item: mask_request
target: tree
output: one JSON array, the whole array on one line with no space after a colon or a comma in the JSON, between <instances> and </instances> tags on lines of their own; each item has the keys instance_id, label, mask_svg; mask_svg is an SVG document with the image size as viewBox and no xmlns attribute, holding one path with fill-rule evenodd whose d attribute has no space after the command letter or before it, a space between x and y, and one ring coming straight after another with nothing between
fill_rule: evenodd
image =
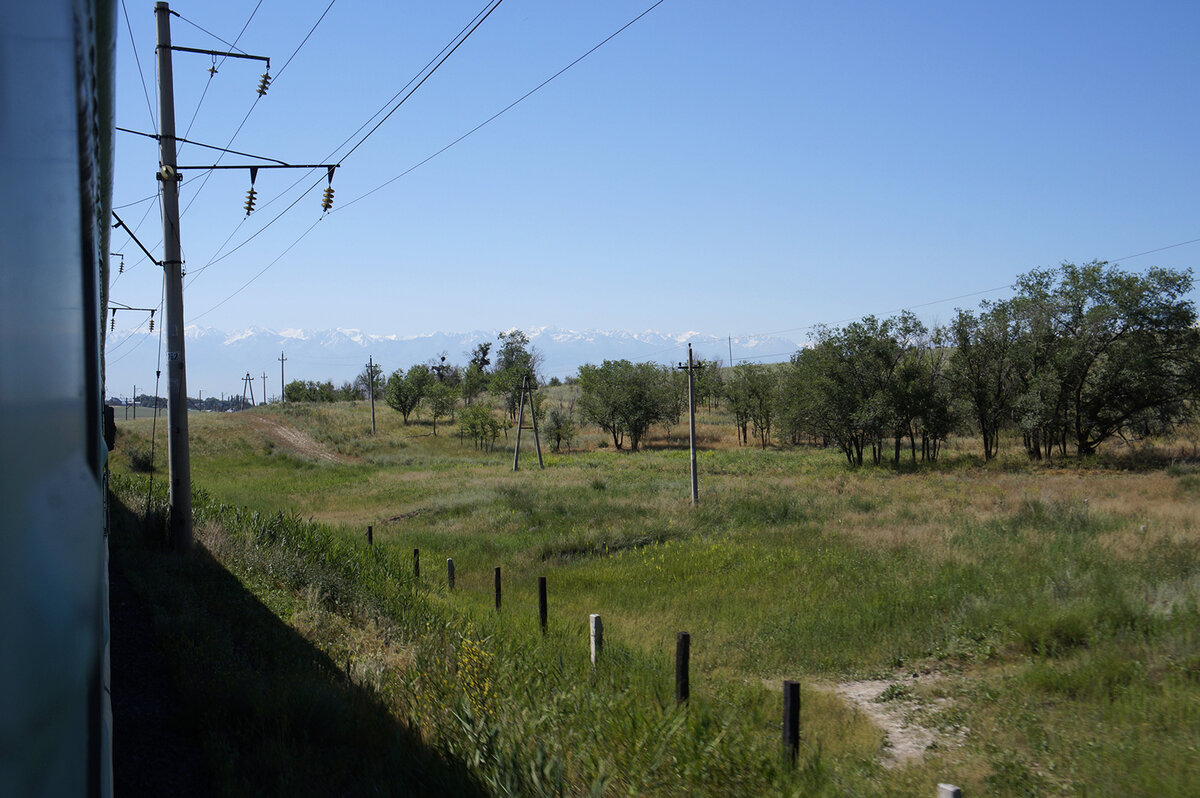
<instances>
[{"instance_id":1,"label":"tree","mask_svg":"<svg viewBox=\"0 0 1200 798\"><path fill-rule=\"evenodd\" d=\"M515 420L524 377L529 376L531 390L537 386L537 367L540 361L540 355L530 347L528 337L520 330L514 329L498 335L500 344L489 386L491 392L504 398L505 407L510 417Z\"/></svg>"},{"instance_id":2,"label":"tree","mask_svg":"<svg viewBox=\"0 0 1200 798\"><path fill-rule=\"evenodd\" d=\"M738 427L739 443L748 444L748 425L752 431L764 450L769 442L773 416L777 405L778 381L777 372L773 367L756 364L743 363L733 368L728 381L724 385L726 398L735 417L735 423Z\"/></svg>"},{"instance_id":3,"label":"tree","mask_svg":"<svg viewBox=\"0 0 1200 798\"><path fill-rule=\"evenodd\" d=\"M392 373L387 382L385 393L385 400L389 406L401 413L404 425L408 424L409 417L422 400L432 379L428 366L420 363L411 367L406 374L401 368Z\"/></svg>"},{"instance_id":4,"label":"tree","mask_svg":"<svg viewBox=\"0 0 1200 798\"><path fill-rule=\"evenodd\" d=\"M356 377L353 383L352 392L354 398L365 399L370 398L370 391L373 384L376 399L383 398L385 391L385 382L382 378L383 368L379 363L369 362Z\"/></svg>"},{"instance_id":5,"label":"tree","mask_svg":"<svg viewBox=\"0 0 1200 798\"><path fill-rule=\"evenodd\" d=\"M569 447L574 440L576 432L576 425L573 415L570 410L561 406L549 409L543 429L547 438L551 443L552 451L559 452L562 445L565 444Z\"/></svg>"},{"instance_id":6,"label":"tree","mask_svg":"<svg viewBox=\"0 0 1200 798\"><path fill-rule=\"evenodd\" d=\"M433 434L437 435L437 422L439 418L452 417L456 406L456 397L453 388L448 384L431 380L426 387L423 398L428 408L433 424Z\"/></svg>"},{"instance_id":7,"label":"tree","mask_svg":"<svg viewBox=\"0 0 1200 798\"><path fill-rule=\"evenodd\" d=\"M994 304L985 302L978 317L969 311L959 310L950 326L949 333L954 349L951 359L949 377L958 392L968 401L982 438L985 461L993 459L997 451L1001 427L1010 416L1016 397L1022 328L1012 305L1006 301Z\"/></svg>"},{"instance_id":8,"label":"tree","mask_svg":"<svg viewBox=\"0 0 1200 798\"><path fill-rule=\"evenodd\" d=\"M668 420L678 405L676 383L667 367L648 362L634 364L627 360L606 360L599 367L588 364L580 367L579 376L581 389L580 412L588 419L610 433L615 448L621 449L627 434L631 451L638 451L642 439L653 424Z\"/></svg>"},{"instance_id":9,"label":"tree","mask_svg":"<svg viewBox=\"0 0 1200 798\"><path fill-rule=\"evenodd\" d=\"M460 438L467 437L471 438L476 449L491 451L503 427L502 423L490 407L485 402L479 402L463 408L458 414L459 432Z\"/></svg>"},{"instance_id":10,"label":"tree","mask_svg":"<svg viewBox=\"0 0 1200 798\"><path fill-rule=\"evenodd\" d=\"M1079 457L1093 453L1104 440L1127 432L1149 413L1167 421L1183 417L1200 384L1200 342L1194 303L1186 297L1193 285L1191 272L1151 267L1143 274L1130 273L1098 260L1081 266L1066 262L1056 270L1035 270L1018 279L1018 297L1013 301L1026 326L1023 392L1016 402L1023 412L1022 425L1027 434L1039 433L1028 445L1034 457L1056 443L1064 452L1069 441Z\"/></svg>"}]
</instances>

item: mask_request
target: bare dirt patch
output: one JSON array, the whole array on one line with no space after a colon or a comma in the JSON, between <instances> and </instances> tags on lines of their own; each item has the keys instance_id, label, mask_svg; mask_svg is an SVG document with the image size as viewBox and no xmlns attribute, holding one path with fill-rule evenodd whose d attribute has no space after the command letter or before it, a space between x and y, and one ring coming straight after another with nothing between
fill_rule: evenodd
<instances>
[{"instance_id":1,"label":"bare dirt patch","mask_svg":"<svg viewBox=\"0 0 1200 798\"><path fill-rule=\"evenodd\" d=\"M347 463L351 460L344 456L330 451L306 433L277 419L260 416L252 418L252 425L279 444L296 453L309 458L331 462Z\"/></svg>"},{"instance_id":2,"label":"bare dirt patch","mask_svg":"<svg viewBox=\"0 0 1200 798\"><path fill-rule=\"evenodd\" d=\"M894 679L868 680L842 682L826 687L868 718L885 733L885 748L881 755L881 764L887 768L900 767L919 759L932 747L945 748L959 745L966 730L961 728L954 733L948 733L922 725L920 718L948 704L950 699L925 696L921 688L941 678L936 674L918 676L907 676Z\"/></svg>"}]
</instances>

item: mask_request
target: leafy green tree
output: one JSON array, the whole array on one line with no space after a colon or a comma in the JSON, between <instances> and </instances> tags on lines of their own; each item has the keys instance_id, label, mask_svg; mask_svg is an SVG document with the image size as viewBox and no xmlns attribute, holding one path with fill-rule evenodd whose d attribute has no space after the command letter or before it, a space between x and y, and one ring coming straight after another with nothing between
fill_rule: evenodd
<instances>
[{"instance_id":1,"label":"leafy green tree","mask_svg":"<svg viewBox=\"0 0 1200 798\"><path fill-rule=\"evenodd\" d=\"M1011 417L1019 383L1018 378L1023 330L1020 320L1010 302L990 303L984 302L978 317L970 311L959 310L949 328L950 341L954 348L950 363L949 377L958 393L966 399L982 438L985 460L991 460L997 452L1000 432L1006 420Z\"/></svg>"},{"instance_id":2,"label":"leafy green tree","mask_svg":"<svg viewBox=\"0 0 1200 798\"><path fill-rule=\"evenodd\" d=\"M775 367L756 364L743 363L733 368L724 386L726 398L735 418L739 436L739 443L747 445L750 431L765 450L770 439L772 422L777 405L779 382Z\"/></svg>"},{"instance_id":3,"label":"leafy green tree","mask_svg":"<svg viewBox=\"0 0 1200 798\"><path fill-rule=\"evenodd\" d=\"M641 441L652 425L670 419L672 413L678 413L677 385L668 367L648 362L634 364L627 360L606 360L599 366L588 364L580 367L579 380L582 391L579 407L583 416L599 426L612 436L614 447L621 450L628 435L631 451L638 451Z\"/></svg>"},{"instance_id":4,"label":"leafy green tree","mask_svg":"<svg viewBox=\"0 0 1200 798\"><path fill-rule=\"evenodd\" d=\"M1038 456L1056 444L1062 451L1072 444L1078 456L1089 455L1108 438L1131 431L1133 424L1151 414L1167 421L1183 417L1200 384L1200 342L1194 303L1187 297L1193 286L1192 272L1152 268L1141 274L1127 272L1099 260L1080 266L1066 262L1056 270L1035 270L1018 279L1015 305L1026 327L1023 391L1017 402L1031 455Z\"/></svg>"},{"instance_id":5,"label":"leafy green tree","mask_svg":"<svg viewBox=\"0 0 1200 798\"><path fill-rule=\"evenodd\" d=\"M366 399L370 398L370 391L373 384L376 399L383 398L385 391L385 381L382 377L384 368L378 363L368 363L356 377L351 390L353 398Z\"/></svg>"},{"instance_id":6,"label":"leafy green tree","mask_svg":"<svg viewBox=\"0 0 1200 798\"><path fill-rule=\"evenodd\" d=\"M570 446L574 441L577 429L573 413L568 409L561 406L549 409L546 422L542 426L545 435L551 443L552 451L559 452L563 444Z\"/></svg>"},{"instance_id":7,"label":"leafy green tree","mask_svg":"<svg viewBox=\"0 0 1200 798\"><path fill-rule=\"evenodd\" d=\"M390 407L401 413L404 425L408 425L409 417L420 403L433 379L427 364L415 364L406 373L401 368L392 373L387 382L385 393L385 400Z\"/></svg>"},{"instance_id":8,"label":"leafy green tree","mask_svg":"<svg viewBox=\"0 0 1200 798\"><path fill-rule=\"evenodd\" d=\"M461 409L458 414L459 438L470 438L473 442L476 449L491 451L504 425L491 407L485 402L476 402Z\"/></svg>"},{"instance_id":9,"label":"leafy green tree","mask_svg":"<svg viewBox=\"0 0 1200 798\"><path fill-rule=\"evenodd\" d=\"M423 399L431 417L433 426L432 434L437 435L437 423L439 418L453 417L457 402L456 393L450 385L431 379L425 390Z\"/></svg>"},{"instance_id":10,"label":"leafy green tree","mask_svg":"<svg viewBox=\"0 0 1200 798\"><path fill-rule=\"evenodd\" d=\"M494 367L488 387L492 393L503 398L505 407L510 417L515 420L524 376L529 376L532 389L537 387L537 368L541 357L530 347L528 337L520 330L514 329L498 335L500 346L496 354Z\"/></svg>"}]
</instances>

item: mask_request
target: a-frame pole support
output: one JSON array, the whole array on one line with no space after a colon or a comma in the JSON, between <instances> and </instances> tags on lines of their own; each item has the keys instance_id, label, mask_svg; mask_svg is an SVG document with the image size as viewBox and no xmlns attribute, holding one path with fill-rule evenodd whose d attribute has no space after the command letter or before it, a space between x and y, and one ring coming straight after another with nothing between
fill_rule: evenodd
<instances>
[{"instance_id":1,"label":"a-frame pole support","mask_svg":"<svg viewBox=\"0 0 1200 798\"><path fill-rule=\"evenodd\" d=\"M544 464L540 446L540 442L536 418L533 405L532 389L530 383L530 378L527 373L523 378L520 396L516 440L514 452L513 471L519 470L519 460L521 436L521 432L524 427L524 413L526 396L528 396L531 416L531 428L534 434L535 448L537 453L539 468L544 470Z\"/></svg>"}]
</instances>

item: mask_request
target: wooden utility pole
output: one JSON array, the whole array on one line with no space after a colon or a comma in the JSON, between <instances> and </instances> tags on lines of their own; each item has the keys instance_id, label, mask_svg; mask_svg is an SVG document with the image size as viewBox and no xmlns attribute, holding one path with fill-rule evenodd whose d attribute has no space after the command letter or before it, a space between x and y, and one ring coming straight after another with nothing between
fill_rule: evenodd
<instances>
[{"instance_id":1,"label":"wooden utility pole","mask_svg":"<svg viewBox=\"0 0 1200 798\"><path fill-rule=\"evenodd\" d=\"M285 391L286 383L284 379L284 364L286 359L282 350L279 360L281 364L281 403L286 401Z\"/></svg>"},{"instance_id":2,"label":"wooden utility pole","mask_svg":"<svg viewBox=\"0 0 1200 798\"><path fill-rule=\"evenodd\" d=\"M530 377L527 373L523 378L519 404L519 409L513 468L514 473L519 469L519 460L521 431L524 427L523 421L526 395L529 399L531 418L531 425L534 437L539 466L544 470L544 465L541 451L535 411L533 404L532 389L530 385Z\"/></svg>"},{"instance_id":3,"label":"wooden utility pole","mask_svg":"<svg viewBox=\"0 0 1200 798\"><path fill-rule=\"evenodd\" d=\"M376 432L375 404L374 401L374 386L375 368L373 362L373 356L370 356L367 366L368 372L369 391L371 414L371 419L372 425L371 429L373 436Z\"/></svg>"},{"instance_id":4,"label":"wooden utility pole","mask_svg":"<svg viewBox=\"0 0 1200 798\"><path fill-rule=\"evenodd\" d=\"M689 342L688 349L688 361L686 365L679 363L678 368L687 370L688 378L689 435L691 490L691 504L694 506L698 504L698 485L696 445L695 404L694 375L695 368L693 357L692 346Z\"/></svg>"},{"instance_id":5,"label":"wooden utility pole","mask_svg":"<svg viewBox=\"0 0 1200 798\"><path fill-rule=\"evenodd\" d=\"M165 303L167 330L169 490L169 527L172 544L177 551L184 552L191 548L193 535L191 493L182 279L183 275L178 204L179 174L177 167L176 138L169 5L162 1L155 3L159 115L160 169L157 176L162 186L163 259Z\"/></svg>"}]
</instances>

